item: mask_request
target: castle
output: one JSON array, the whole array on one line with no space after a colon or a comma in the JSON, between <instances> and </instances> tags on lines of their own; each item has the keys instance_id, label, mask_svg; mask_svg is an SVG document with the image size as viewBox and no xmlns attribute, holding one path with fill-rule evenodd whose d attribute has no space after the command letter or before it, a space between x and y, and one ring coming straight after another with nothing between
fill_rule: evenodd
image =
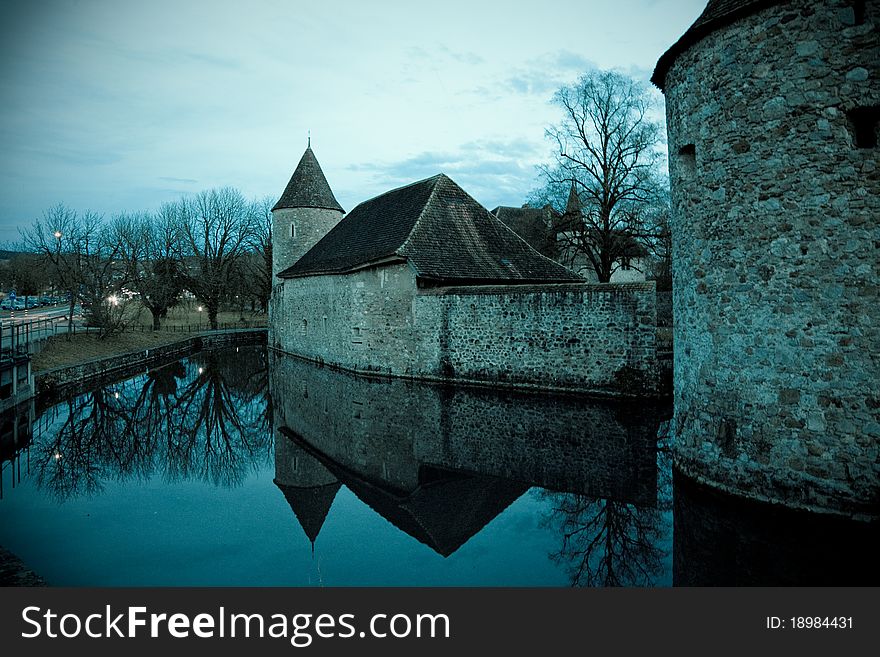
<instances>
[{"instance_id":1,"label":"castle","mask_svg":"<svg viewBox=\"0 0 880 657\"><path fill-rule=\"evenodd\" d=\"M312 151L308 146L273 211L273 273L275 278L270 305L270 345L281 351L356 372L426 379L610 393L651 393L657 391L656 298L653 282L594 285L536 251L444 174L394 189L362 203L345 217Z\"/></svg>"},{"instance_id":2,"label":"castle","mask_svg":"<svg viewBox=\"0 0 880 657\"><path fill-rule=\"evenodd\" d=\"M672 204L674 331L674 396L677 469L698 480L740 495L818 510L876 517L880 499L880 399L877 386L880 327L877 316L880 191L877 142L880 113L880 2L847 0L712 0L691 28L659 59L652 80L666 95Z\"/></svg>"},{"instance_id":3,"label":"castle","mask_svg":"<svg viewBox=\"0 0 880 657\"><path fill-rule=\"evenodd\" d=\"M492 210L493 214L540 253L566 266L590 282L599 282L593 265L581 246L579 233L583 226L582 206L574 184L572 183L564 212L560 214L549 204L539 208L525 205L521 207L499 206ZM623 232L615 232L614 236L620 241L620 246L614 250L619 254L614 262L610 282L644 282L650 269L650 261L647 250L632 236Z\"/></svg>"}]
</instances>

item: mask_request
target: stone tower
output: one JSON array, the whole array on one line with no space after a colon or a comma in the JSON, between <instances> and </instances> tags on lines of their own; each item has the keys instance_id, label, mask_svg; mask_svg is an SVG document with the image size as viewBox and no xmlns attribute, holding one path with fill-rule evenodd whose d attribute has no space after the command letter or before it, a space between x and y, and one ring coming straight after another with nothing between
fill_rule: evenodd
<instances>
[{"instance_id":1,"label":"stone tower","mask_svg":"<svg viewBox=\"0 0 880 657\"><path fill-rule=\"evenodd\" d=\"M305 151L279 200L272 209L273 247L273 277L297 261L341 220L344 211L335 198L310 145Z\"/></svg>"},{"instance_id":2,"label":"stone tower","mask_svg":"<svg viewBox=\"0 0 880 657\"><path fill-rule=\"evenodd\" d=\"M660 58L652 79L666 96L672 200L676 465L680 472L730 492L794 506L863 516L876 514L880 500L880 400L878 362L880 339L878 256L880 252L880 152L877 147L880 110L880 2L876 0L712 0L691 28Z\"/></svg>"}]
</instances>

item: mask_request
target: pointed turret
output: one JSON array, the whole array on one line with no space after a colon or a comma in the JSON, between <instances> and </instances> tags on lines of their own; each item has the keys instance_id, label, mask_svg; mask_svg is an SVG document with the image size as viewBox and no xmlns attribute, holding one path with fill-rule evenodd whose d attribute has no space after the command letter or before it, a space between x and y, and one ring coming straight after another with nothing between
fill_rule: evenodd
<instances>
[{"instance_id":1,"label":"pointed turret","mask_svg":"<svg viewBox=\"0 0 880 657\"><path fill-rule=\"evenodd\" d=\"M302 156L284 191L272 211L288 208L322 208L334 210L344 213L343 209L336 199L312 150L309 145Z\"/></svg>"},{"instance_id":2,"label":"pointed turret","mask_svg":"<svg viewBox=\"0 0 880 657\"><path fill-rule=\"evenodd\" d=\"M273 276L292 265L300 258L341 220L344 210L336 199L312 149L309 145L303 154L286 187L272 210L273 224Z\"/></svg>"},{"instance_id":3,"label":"pointed turret","mask_svg":"<svg viewBox=\"0 0 880 657\"><path fill-rule=\"evenodd\" d=\"M571 185L563 217L564 216L568 218L575 218L581 215L581 206L579 198L574 181Z\"/></svg>"}]
</instances>

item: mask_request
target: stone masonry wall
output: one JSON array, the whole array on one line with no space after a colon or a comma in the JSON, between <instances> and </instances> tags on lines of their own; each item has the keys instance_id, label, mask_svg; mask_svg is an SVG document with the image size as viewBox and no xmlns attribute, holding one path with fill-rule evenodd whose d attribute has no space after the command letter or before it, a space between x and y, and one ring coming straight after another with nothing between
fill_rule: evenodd
<instances>
[{"instance_id":1,"label":"stone masonry wall","mask_svg":"<svg viewBox=\"0 0 880 657\"><path fill-rule=\"evenodd\" d=\"M269 345L287 352L351 370L411 377L573 389L598 392L636 393L656 390L655 299L653 283L584 285L462 287L420 290L410 266L402 263L367 269L345 275L289 279L274 292Z\"/></svg>"},{"instance_id":2,"label":"stone masonry wall","mask_svg":"<svg viewBox=\"0 0 880 657\"><path fill-rule=\"evenodd\" d=\"M880 330L877 311L880 196L877 148L857 148L854 109L880 106L880 3L868 0L862 16L851 1L795 1L767 8L706 36L678 57L665 78L673 207L673 239L676 463L680 471L715 486L753 497L804 507L856 514L877 514L880 472L880 394L877 389Z\"/></svg>"},{"instance_id":3,"label":"stone masonry wall","mask_svg":"<svg viewBox=\"0 0 880 657\"><path fill-rule=\"evenodd\" d=\"M534 384L594 391L635 392L656 389L656 317L654 283L452 287L426 292L415 300L420 323L439 326L437 357L441 375L495 383Z\"/></svg>"},{"instance_id":4,"label":"stone masonry wall","mask_svg":"<svg viewBox=\"0 0 880 657\"><path fill-rule=\"evenodd\" d=\"M282 208L272 212L273 245L273 276L292 265L298 260L333 228L341 219L343 214L337 210L321 208Z\"/></svg>"}]
</instances>

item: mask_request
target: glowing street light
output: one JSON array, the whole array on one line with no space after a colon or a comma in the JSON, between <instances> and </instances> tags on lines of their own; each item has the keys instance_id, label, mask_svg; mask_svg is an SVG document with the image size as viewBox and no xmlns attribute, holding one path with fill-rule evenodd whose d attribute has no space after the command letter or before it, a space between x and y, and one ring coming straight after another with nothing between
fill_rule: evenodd
<instances>
[{"instance_id":1,"label":"glowing street light","mask_svg":"<svg viewBox=\"0 0 880 657\"><path fill-rule=\"evenodd\" d=\"M62 233L60 231L56 230L54 233L54 237L57 239L59 239L62 237Z\"/></svg>"}]
</instances>

